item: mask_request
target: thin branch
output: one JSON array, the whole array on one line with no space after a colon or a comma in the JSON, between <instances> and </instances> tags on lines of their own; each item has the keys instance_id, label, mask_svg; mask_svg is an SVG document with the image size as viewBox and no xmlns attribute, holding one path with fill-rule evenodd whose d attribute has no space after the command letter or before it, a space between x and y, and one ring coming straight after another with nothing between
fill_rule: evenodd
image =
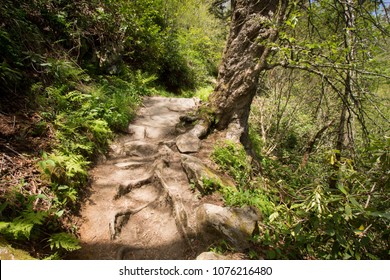
<instances>
[{"instance_id":1,"label":"thin branch","mask_svg":"<svg viewBox=\"0 0 390 280\"><path fill-rule=\"evenodd\" d=\"M365 207L365 210L368 206L371 198L371 196L375 188L376 184L377 183L374 183L371 189L366 202L365 205L364 209Z\"/></svg>"},{"instance_id":2,"label":"thin branch","mask_svg":"<svg viewBox=\"0 0 390 280\"><path fill-rule=\"evenodd\" d=\"M293 69L297 69L309 72L319 76L323 78L323 79L337 94L340 98L343 104L347 107L348 111L352 112L358 119L360 123L362 126L364 132L368 135L368 131L365 125L364 119L362 119L363 116L356 111L350 104L342 92L338 88L330 79L327 75L320 71L306 66L300 65L294 65L283 62L283 63L276 64L272 65L272 67L281 66L287 68Z\"/></svg>"},{"instance_id":3,"label":"thin branch","mask_svg":"<svg viewBox=\"0 0 390 280\"><path fill-rule=\"evenodd\" d=\"M15 150L7 145L6 143L4 146L5 147L14 153L20 156L21 157L26 159L26 157Z\"/></svg>"}]
</instances>

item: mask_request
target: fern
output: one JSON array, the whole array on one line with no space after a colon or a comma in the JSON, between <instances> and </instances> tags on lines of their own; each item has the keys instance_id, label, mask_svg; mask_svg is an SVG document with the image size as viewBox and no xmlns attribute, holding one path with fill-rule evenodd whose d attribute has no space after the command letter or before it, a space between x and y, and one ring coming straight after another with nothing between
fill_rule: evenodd
<instances>
[{"instance_id":1,"label":"fern","mask_svg":"<svg viewBox=\"0 0 390 280\"><path fill-rule=\"evenodd\" d=\"M79 240L73 236L67 233L61 232L63 233L52 234L49 240L50 248L53 249L64 249L67 251L73 251L81 248L79 244Z\"/></svg>"},{"instance_id":2,"label":"fern","mask_svg":"<svg viewBox=\"0 0 390 280\"><path fill-rule=\"evenodd\" d=\"M18 239L25 238L30 239L32 229L37 225L42 225L49 213L41 211L35 212L29 211L25 211L22 215L16 218L11 222L7 223L3 222L0 223L0 231L6 234L12 235L14 239Z\"/></svg>"},{"instance_id":3,"label":"fern","mask_svg":"<svg viewBox=\"0 0 390 280\"><path fill-rule=\"evenodd\" d=\"M9 226L10 223L6 222L0 221L0 232L3 233L4 233Z\"/></svg>"},{"instance_id":4,"label":"fern","mask_svg":"<svg viewBox=\"0 0 390 280\"><path fill-rule=\"evenodd\" d=\"M42 260L62 260L61 255L57 252L54 253L47 257Z\"/></svg>"},{"instance_id":5,"label":"fern","mask_svg":"<svg viewBox=\"0 0 390 280\"><path fill-rule=\"evenodd\" d=\"M14 239L21 239L24 237L28 239L30 238L31 232L34 226L34 224L28 221L27 221L20 217L18 217L12 221L7 229L6 233L10 234L12 235Z\"/></svg>"},{"instance_id":6,"label":"fern","mask_svg":"<svg viewBox=\"0 0 390 280\"><path fill-rule=\"evenodd\" d=\"M56 152L50 156L51 159L56 162L56 165L61 167L65 170L66 174L67 177L72 178L76 177L77 176L83 178L87 176L87 168L90 162L86 161L84 157L81 155L77 155L73 154L69 155L66 155L58 151L54 151Z\"/></svg>"},{"instance_id":7,"label":"fern","mask_svg":"<svg viewBox=\"0 0 390 280\"><path fill-rule=\"evenodd\" d=\"M86 170L89 163L90 162L86 161L84 157L80 155L70 155L65 162L63 162L65 165L66 170L66 174L71 178L76 176L77 175L86 176L88 175Z\"/></svg>"}]
</instances>

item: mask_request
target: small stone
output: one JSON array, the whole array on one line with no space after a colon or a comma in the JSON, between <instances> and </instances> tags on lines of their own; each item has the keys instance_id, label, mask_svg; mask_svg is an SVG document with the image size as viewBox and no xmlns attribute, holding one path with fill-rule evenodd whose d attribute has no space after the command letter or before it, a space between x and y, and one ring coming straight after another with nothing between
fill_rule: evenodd
<instances>
[{"instance_id":1,"label":"small stone","mask_svg":"<svg viewBox=\"0 0 390 280\"><path fill-rule=\"evenodd\" d=\"M200 139L190 131L190 132L181 135L177 137L176 142L177 147L181 153L193 153L197 152L200 148Z\"/></svg>"},{"instance_id":2,"label":"small stone","mask_svg":"<svg viewBox=\"0 0 390 280\"><path fill-rule=\"evenodd\" d=\"M145 127L143 126L139 126L131 124L130 124L128 128L128 132L133 140L143 140L145 137Z\"/></svg>"}]
</instances>

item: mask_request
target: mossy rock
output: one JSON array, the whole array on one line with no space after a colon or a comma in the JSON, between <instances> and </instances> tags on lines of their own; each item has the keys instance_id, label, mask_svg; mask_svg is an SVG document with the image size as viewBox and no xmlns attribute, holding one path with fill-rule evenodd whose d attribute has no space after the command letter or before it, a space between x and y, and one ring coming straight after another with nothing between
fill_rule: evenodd
<instances>
[{"instance_id":1,"label":"mossy rock","mask_svg":"<svg viewBox=\"0 0 390 280\"><path fill-rule=\"evenodd\" d=\"M0 260L35 260L35 258L31 257L27 252L19 249L15 249L10 246L5 240L0 238Z\"/></svg>"},{"instance_id":2,"label":"mossy rock","mask_svg":"<svg viewBox=\"0 0 390 280\"><path fill-rule=\"evenodd\" d=\"M242 208L236 208L226 207L210 204L203 204L196 210L197 225L198 233L204 240L208 240L210 242L214 242L218 240L225 240L238 251L242 251L249 248L251 246L250 239L257 231L258 227L258 223L260 220L260 214L257 208L247 206Z\"/></svg>"},{"instance_id":3,"label":"mossy rock","mask_svg":"<svg viewBox=\"0 0 390 280\"><path fill-rule=\"evenodd\" d=\"M215 171L203 164L201 160L195 157L183 154L181 159L182 165L187 175L189 181L194 184L199 191L202 195L206 195L218 190L219 189L224 187L228 187L232 188L236 190L234 182L228 178L224 176L220 175Z\"/></svg>"}]
</instances>

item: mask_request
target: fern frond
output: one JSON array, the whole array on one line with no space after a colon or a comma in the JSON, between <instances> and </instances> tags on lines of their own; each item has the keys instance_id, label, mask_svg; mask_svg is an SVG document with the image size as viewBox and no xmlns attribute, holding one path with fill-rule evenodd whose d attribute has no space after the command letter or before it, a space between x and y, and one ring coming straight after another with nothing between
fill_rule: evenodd
<instances>
[{"instance_id":1,"label":"fern frond","mask_svg":"<svg viewBox=\"0 0 390 280\"><path fill-rule=\"evenodd\" d=\"M54 252L56 253L52 254L49 256L43 259L44 260L62 260L62 259L59 253L58 252Z\"/></svg>"},{"instance_id":2,"label":"fern frond","mask_svg":"<svg viewBox=\"0 0 390 280\"><path fill-rule=\"evenodd\" d=\"M20 239L24 237L28 239L30 238L32 228L34 227L34 223L32 223L20 217L19 217L15 219L10 223L8 228L6 229L7 233L11 234L16 239Z\"/></svg>"},{"instance_id":3,"label":"fern frond","mask_svg":"<svg viewBox=\"0 0 390 280\"><path fill-rule=\"evenodd\" d=\"M40 211L36 212L30 211L25 211L22 215L22 219L26 221L35 225L42 225L45 220L48 216L49 215L48 212Z\"/></svg>"},{"instance_id":4,"label":"fern frond","mask_svg":"<svg viewBox=\"0 0 390 280\"><path fill-rule=\"evenodd\" d=\"M48 215L48 212L38 211L40 212L28 211L24 211L21 216L16 217L13 221L9 222L0 222L0 231L4 234L10 234L16 239L26 238L29 239L33 228L36 225L42 225Z\"/></svg>"},{"instance_id":5,"label":"fern frond","mask_svg":"<svg viewBox=\"0 0 390 280\"><path fill-rule=\"evenodd\" d=\"M73 177L77 175L82 175L86 176L88 175L86 170L89 163L90 162L86 161L84 157L80 155L71 155L67 161L65 163L66 170L69 177Z\"/></svg>"},{"instance_id":6,"label":"fern frond","mask_svg":"<svg viewBox=\"0 0 390 280\"><path fill-rule=\"evenodd\" d=\"M4 222L0 221L0 232L4 233L9 226L11 224L7 222Z\"/></svg>"},{"instance_id":7,"label":"fern frond","mask_svg":"<svg viewBox=\"0 0 390 280\"><path fill-rule=\"evenodd\" d=\"M49 240L51 250L52 249L64 249L68 251L72 251L82 248L79 244L79 240L73 236L67 233L61 232L63 233L52 234Z\"/></svg>"},{"instance_id":8,"label":"fern frond","mask_svg":"<svg viewBox=\"0 0 390 280\"><path fill-rule=\"evenodd\" d=\"M77 155L73 154L69 155L62 154L61 152L57 151L55 151L55 153L51 155L51 158L58 163L59 166L61 166L65 169L66 173L66 174L69 178L73 178L77 176L87 176L87 166L88 166L90 162L85 160L85 158L81 155Z\"/></svg>"}]
</instances>

